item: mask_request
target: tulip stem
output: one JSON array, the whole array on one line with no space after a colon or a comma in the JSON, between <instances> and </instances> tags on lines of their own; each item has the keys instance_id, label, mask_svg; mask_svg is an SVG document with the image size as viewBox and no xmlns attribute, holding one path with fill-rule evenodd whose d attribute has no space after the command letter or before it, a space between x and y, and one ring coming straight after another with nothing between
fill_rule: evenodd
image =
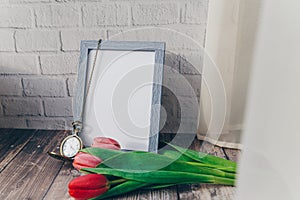
<instances>
[{"instance_id":1,"label":"tulip stem","mask_svg":"<svg viewBox=\"0 0 300 200\"><path fill-rule=\"evenodd\" d=\"M109 182L111 186L118 185L116 184L122 183L127 181L127 179L116 179L118 180L114 180Z\"/></svg>"}]
</instances>

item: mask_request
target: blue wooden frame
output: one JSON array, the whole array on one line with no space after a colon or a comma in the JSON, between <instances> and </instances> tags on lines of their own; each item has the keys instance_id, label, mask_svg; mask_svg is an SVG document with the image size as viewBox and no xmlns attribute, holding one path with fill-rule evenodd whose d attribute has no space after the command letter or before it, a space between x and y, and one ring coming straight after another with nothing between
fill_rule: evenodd
<instances>
[{"instance_id":1,"label":"blue wooden frame","mask_svg":"<svg viewBox=\"0 0 300 200\"><path fill-rule=\"evenodd\" d=\"M103 41L100 46L100 50L112 50L135 51L155 51L155 58L154 73L153 82L157 84L153 84L152 97L152 106L157 105L161 105L162 82L163 78L164 55L165 53L165 43L161 42L152 42L130 41ZM98 45L98 41L92 40L85 40L81 41L80 56L79 60L78 75L75 98L73 102L74 122L78 121L82 123L82 118L81 113L84 108L84 98L86 90L88 65L88 55L91 50L96 50ZM160 109L151 109L150 130L149 147L148 151L153 152L157 152L158 148L159 129L160 113ZM81 131L82 127L76 127Z\"/></svg>"}]
</instances>

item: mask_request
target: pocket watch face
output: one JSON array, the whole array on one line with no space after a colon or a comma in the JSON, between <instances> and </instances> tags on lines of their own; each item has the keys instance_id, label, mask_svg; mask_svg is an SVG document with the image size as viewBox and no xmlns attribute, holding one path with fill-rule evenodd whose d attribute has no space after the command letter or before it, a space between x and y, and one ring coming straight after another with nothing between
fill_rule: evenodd
<instances>
[{"instance_id":1,"label":"pocket watch face","mask_svg":"<svg viewBox=\"0 0 300 200\"><path fill-rule=\"evenodd\" d=\"M82 146L82 142L80 138L74 135L71 135L64 139L64 140L61 145L60 150L62 155L66 157L72 158L73 157L81 150Z\"/></svg>"}]
</instances>

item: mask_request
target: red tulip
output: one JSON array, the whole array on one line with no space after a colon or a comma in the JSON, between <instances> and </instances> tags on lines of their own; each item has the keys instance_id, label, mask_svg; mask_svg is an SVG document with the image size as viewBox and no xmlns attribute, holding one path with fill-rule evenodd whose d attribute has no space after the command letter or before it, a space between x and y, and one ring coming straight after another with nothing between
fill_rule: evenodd
<instances>
[{"instance_id":1,"label":"red tulip","mask_svg":"<svg viewBox=\"0 0 300 200\"><path fill-rule=\"evenodd\" d=\"M101 137L98 137L94 138L93 144L90 146L92 147L105 148L115 150L120 150L120 145L116 140L109 138Z\"/></svg>"},{"instance_id":2,"label":"red tulip","mask_svg":"<svg viewBox=\"0 0 300 200\"><path fill-rule=\"evenodd\" d=\"M110 186L108 181L106 177L104 175L98 174L89 174L87 175L81 176L74 179L68 184L69 192L70 196L76 199L77 200L84 200L96 197L104 193L108 190Z\"/></svg>"},{"instance_id":3,"label":"red tulip","mask_svg":"<svg viewBox=\"0 0 300 200\"><path fill-rule=\"evenodd\" d=\"M81 152L79 152L74 158L73 164L74 168L78 169L79 171L82 168L94 168L102 162L103 161L99 158L93 155L87 153Z\"/></svg>"}]
</instances>

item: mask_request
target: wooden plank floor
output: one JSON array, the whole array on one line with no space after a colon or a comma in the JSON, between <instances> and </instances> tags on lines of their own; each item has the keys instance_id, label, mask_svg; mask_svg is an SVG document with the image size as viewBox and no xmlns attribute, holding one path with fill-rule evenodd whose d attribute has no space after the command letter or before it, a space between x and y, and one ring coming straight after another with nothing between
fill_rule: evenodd
<instances>
[{"instance_id":1,"label":"wooden plank floor","mask_svg":"<svg viewBox=\"0 0 300 200\"><path fill-rule=\"evenodd\" d=\"M70 180L80 175L78 171L73 168L70 162L65 162L54 159L50 157L45 153L48 151L57 151L60 143L65 136L70 133L66 131L26 130L10 129L0 129L0 199L3 200L24 200L39 200L43 199L50 200L58 200L70 199L67 190L67 186ZM146 191L142 190L130 193L113 199L116 200L139 200L143 199L148 200L172 200L181 199L192 200L196 199L205 200L229 200L234 199L235 189L234 187L204 184L190 184L171 187L164 189ZM210 143L194 140L190 148L228 159L236 161L240 155L240 151L212 146ZM169 135L160 135L160 141L168 141L173 138ZM185 142L184 137L180 141Z\"/></svg>"}]
</instances>

